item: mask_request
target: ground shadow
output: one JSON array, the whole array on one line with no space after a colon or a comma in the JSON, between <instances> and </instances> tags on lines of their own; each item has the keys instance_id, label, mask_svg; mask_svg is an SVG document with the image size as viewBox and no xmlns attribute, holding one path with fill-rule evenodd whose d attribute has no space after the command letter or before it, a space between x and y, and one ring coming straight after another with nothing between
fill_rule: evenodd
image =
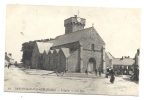
<instances>
[{"instance_id":1,"label":"ground shadow","mask_svg":"<svg viewBox=\"0 0 144 100\"><path fill-rule=\"evenodd\" d=\"M130 82L134 82L134 83L138 84L138 81L133 81L128 78L122 78L122 79Z\"/></svg>"}]
</instances>

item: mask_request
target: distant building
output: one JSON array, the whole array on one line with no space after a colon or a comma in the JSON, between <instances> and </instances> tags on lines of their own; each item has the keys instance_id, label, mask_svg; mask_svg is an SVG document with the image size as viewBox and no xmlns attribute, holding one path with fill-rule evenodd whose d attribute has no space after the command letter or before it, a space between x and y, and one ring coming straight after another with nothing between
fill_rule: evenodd
<instances>
[{"instance_id":1,"label":"distant building","mask_svg":"<svg viewBox=\"0 0 144 100\"><path fill-rule=\"evenodd\" d=\"M133 70L134 66L133 65L135 61L133 58L125 57L121 57L123 58L115 58L112 60L113 66L114 71L117 71L118 74L123 74L127 75L131 74L131 73Z\"/></svg>"},{"instance_id":2,"label":"distant building","mask_svg":"<svg viewBox=\"0 0 144 100\"><path fill-rule=\"evenodd\" d=\"M8 63L13 64L14 64L14 59L12 58L12 54L10 52L8 55L6 51L5 53L5 64L10 64Z\"/></svg>"},{"instance_id":3,"label":"distant building","mask_svg":"<svg viewBox=\"0 0 144 100\"><path fill-rule=\"evenodd\" d=\"M134 68L135 59L134 58L130 58L128 55L128 57L124 56L121 57L123 58L115 58L108 52L106 52L106 66L110 67L108 68L112 67L114 70L116 74L123 74L127 75L131 74Z\"/></svg>"}]
</instances>

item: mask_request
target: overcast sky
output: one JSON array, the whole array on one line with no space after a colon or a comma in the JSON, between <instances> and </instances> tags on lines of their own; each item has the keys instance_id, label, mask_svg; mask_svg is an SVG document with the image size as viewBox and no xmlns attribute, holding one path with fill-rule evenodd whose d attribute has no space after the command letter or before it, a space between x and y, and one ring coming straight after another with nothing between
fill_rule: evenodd
<instances>
[{"instance_id":1,"label":"overcast sky","mask_svg":"<svg viewBox=\"0 0 144 100\"><path fill-rule=\"evenodd\" d=\"M21 60L22 56L22 52L20 51L22 46L22 43L35 40L42 39L50 38L54 38L59 35L61 35L65 33L64 22L64 20L70 17L72 17L80 12L79 16L86 19L86 24L85 28L91 27L93 22L94 23L94 27L99 34L105 42L106 44L106 51L108 51L115 57L127 56L134 57L135 54L137 50L140 46L140 35L141 31L140 27L141 23L141 10L137 8L134 9L130 8L106 8L75 7L50 6L42 5L44 6L39 6L33 5L35 6L17 5L7 5L6 14L6 46L5 51L9 53L12 53L14 59L19 62ZM23 35L20 33L23 32Z\"/></svg>"}]
</instances>

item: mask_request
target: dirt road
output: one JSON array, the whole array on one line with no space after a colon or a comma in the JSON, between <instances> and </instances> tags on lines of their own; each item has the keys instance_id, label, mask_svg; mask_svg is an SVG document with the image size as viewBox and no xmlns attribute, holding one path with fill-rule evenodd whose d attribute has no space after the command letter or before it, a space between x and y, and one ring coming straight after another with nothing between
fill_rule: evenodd
<instances>
[{"instance_id":1,"label":"dirt road","mask_svg":"<svg viewBox=\"0 0 144 100\"><path fill-rule=\"evenodd\" d=\"M116 77L114 85L109 82L109 78L104 78L104 76L100 77L99 76L95 77L66 77L68 76L59 77L54 74L50 75L47 74L48 72L49 71L30 69L26 71L21 68L11 67L10 69L6 68L3 70L5 70L4 83L4 91L19 92L29 92L48 93L62 93L81 94L97 94L116 95L129 95L138 96L139 92L139 85L136 83L129 80L126 76L120 77Z\"/></svg>"}]
</instances>

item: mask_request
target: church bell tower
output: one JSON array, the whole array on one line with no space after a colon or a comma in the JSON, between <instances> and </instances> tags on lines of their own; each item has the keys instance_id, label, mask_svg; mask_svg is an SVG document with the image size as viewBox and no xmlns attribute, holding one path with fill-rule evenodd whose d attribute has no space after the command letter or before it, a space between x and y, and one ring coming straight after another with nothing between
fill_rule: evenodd
<instances>
[{"instance_id":1,"label":"church bell tower","mask_svg":"<svg viewBox=\"0 0 144 100\"><path fill-rule=\"evenodd\" d=\"M86 20L83 18L81 18L76 15L73 17L69 18L65 20L64 21L65 30L65 34L73 33L74 32L84 29L85 23Z\"/></svg>"}]
</instances>

